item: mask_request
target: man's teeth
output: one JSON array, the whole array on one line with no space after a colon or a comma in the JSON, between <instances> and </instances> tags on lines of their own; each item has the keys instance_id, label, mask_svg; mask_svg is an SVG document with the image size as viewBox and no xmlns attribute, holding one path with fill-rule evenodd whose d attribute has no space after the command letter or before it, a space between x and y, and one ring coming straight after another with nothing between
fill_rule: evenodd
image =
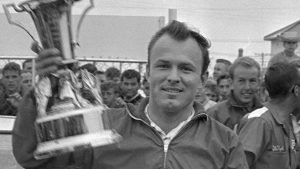
<instances>
[{"instance_id":1,"label":"man's teeth","mask_svg":"<svg viewBox=\"0 0 300 169\"><path fill-rule=\"evenodd\" d=\"M179 89L165 89L165 91L172 93L177 93L182 91Z\"/></svg>"}]
</instances>

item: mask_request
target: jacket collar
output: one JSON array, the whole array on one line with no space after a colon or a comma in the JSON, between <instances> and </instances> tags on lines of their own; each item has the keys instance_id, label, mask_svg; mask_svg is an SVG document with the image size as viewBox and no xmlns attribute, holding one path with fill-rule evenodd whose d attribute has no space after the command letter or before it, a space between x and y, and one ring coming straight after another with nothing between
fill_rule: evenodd
<instances>
[{"instance_id":1,"label":"jacket collar","mask_svg":"<svg viewBox=\"0 0 300 169\"><path fill-rule=\"evenodd\" d=\"M266 107L270 110L270 113L273 117L274 118L276 123L283 125L291 119L286 119L285 119L279 115L278 110L277 110L270 105L270 103L266 103L265 106ZM288 117L290 118L290 116Z\"/></svg>"},{"instance_id":2,"label":"jacket collar","mask_svg":"<svg viewBox=\"0 0 300 169\"><path fill-rule=\"evenodd\" d=\"M229 96L228 98L228 102L231 106L235 107L244 108L248 109L250 107L248 107L244 105L239 104L235 97L234 98L233 91L231 91ZM252 101L253 104L252 105L250 108L250 109L254 110L253 109L259 108L263 106L262 104L256 96L255 96Z\"/></svg>"},{"instance_id":3,"label":"jacket collar","mask_svg":"<svg viewBox=\"0 0 300 169\"><path fill-rule=\"evenodd\" d=\"M129 115L133 118L137 120L142 120L150 124L150 122L145 113L145 109L147 105L149 102L149 97L145 98L144 98L137 107L132 104L128 104L126 105ZM195 113L192 119L199 118L200 120L207 121L208 119L208 117L204 110L203 106L199 103L198 102L194 102L193 106L195 111Z\"/></svg>"}]
</instances>

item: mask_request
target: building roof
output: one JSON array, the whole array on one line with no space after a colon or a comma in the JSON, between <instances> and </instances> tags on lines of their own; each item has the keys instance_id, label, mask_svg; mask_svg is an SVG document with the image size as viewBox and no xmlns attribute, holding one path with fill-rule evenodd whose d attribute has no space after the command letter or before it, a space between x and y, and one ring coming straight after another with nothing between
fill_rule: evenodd
<instances>
[{"instance_id":1,"label":"building roof","mask_svg":"<svg viewBox=\"0 0 300 169\"><path fill-rule=\"evenodd\" d=\"M279 39L280 35L285 32L290 31L295 31L299 34L300 34L300 30L299 28L300 24L300 20L297 21L280 29L265 36L264 35L264 40L269 41L275 40Z\"/></svg>"}]
</instances>

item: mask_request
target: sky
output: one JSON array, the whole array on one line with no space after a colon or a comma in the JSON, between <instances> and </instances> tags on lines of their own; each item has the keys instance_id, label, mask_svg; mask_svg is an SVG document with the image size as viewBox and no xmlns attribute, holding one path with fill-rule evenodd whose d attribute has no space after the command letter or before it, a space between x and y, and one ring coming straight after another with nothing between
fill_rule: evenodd
<instances>
[{"instance_id":1,"label":"sky","mask_svg":"<svg viewBox=\"0 0 300 169\"><path fill-rule=\"evenodd\" d=\"M111 15L134 16L165 16L168 21L168 8L177 9L177 20L185 22L190 26L197 30L211 41L212 46L210 50L212 59L221 58L227 58L231 60L236 59L239 47L244 49L244 55L254 56L263 53L270 53L270 42L263 40L263 37L300 19L300 0L183 0L125 0L94 0L95 7L88 13L91 15ZM74 13L78 15L89 2L89 0L82 0L74 6ZM0 2L4 4L13 2L17 3L23 1L17 0L0 0Z\"/></svg>"}]
</instances>

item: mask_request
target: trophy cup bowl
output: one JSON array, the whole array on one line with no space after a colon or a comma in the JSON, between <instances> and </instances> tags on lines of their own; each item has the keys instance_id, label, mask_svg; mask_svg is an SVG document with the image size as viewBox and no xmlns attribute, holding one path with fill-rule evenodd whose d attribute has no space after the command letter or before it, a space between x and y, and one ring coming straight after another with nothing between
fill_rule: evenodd
<instances>
[{"instance_id":1,"label":"trophy cup bowl","mask_svg":"<svg viewBox=\"0 0 300 169\"><path fill-rule=\"evenodd\" d=\"M80 149L117 143L121 138L107 123L105 116L107 108L102 102L102 99L97 91L97 86L96 78L85 70L80 70L81 80L69 69L69 65L77 62L75 58L74 49L78 43L73 40L71 25L71 9L74 2L79 0L27 0L17 6L13 4L2 5L9 23L20 27L26 31L36 43L37 42L31 34L20 24L12 20L11 16L8 9L11 7L17 12L25 12L29 13L35 25L41 44L44 49L53 48L59 49L65 65L59 72L46 76L39 77L34 87L35 96L37 103L37 117L35 126L38 144L33 156L37 159L42 159L47 158L68 152L72 152ZM91 6L85 9L81 17L77 26L77 37L82 20L86 13L93 5L93 0L90 0ZM94 101L87 100L81 94L82 89L90 91Z\"/></svg>"},{"instance_id":2,"label":"trophy cup bowl","mask_svg":"<svg viewBox=\"0 0 300 169\"><path fill-rule=\"evenodd\" d=\"M103 106L96 106L88 108L76 109L62 113L55 114L46 116L43 118L38 118L35 125L38 135L38 141L39 143L34 153L35 159L42 159L47 158L68 152L72 152L78 150L86 148L101 146L118 142L120 140L120 136L113 130L107 129L103 120L103 114L102 114L105 110Z\"/></svg>"}]
</instances>

